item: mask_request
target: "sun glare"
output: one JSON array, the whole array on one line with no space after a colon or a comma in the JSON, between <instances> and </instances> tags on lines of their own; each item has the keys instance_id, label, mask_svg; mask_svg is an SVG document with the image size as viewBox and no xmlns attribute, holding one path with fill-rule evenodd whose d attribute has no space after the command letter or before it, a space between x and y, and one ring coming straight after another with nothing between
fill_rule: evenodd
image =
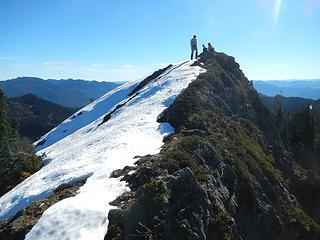
<instances>
[{"instance_id":1,"label":"sun glare","mask_svg":"<svg viewBox=\"0 0 320 240\"><path fill-rule=\"evenodd\" d=\"M274 5L274 15L273 20L274 26L277 26L278 23L281 10L282 0L275 0Z\"/></svg>"}]
</instances>

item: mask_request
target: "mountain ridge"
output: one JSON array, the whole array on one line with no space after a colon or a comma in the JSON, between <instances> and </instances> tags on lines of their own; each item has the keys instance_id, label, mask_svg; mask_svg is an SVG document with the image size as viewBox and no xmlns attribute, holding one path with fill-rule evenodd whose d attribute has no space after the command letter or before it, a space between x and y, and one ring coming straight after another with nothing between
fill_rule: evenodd
<instances>
[{"instance_id":1,"label":"mountain ridge","mask_svg":"<svg viewBox=\"0 0 320 240\"><path fill-rule=\"evenodd\" d=\"M175 134L166 139L165 144L159 154L140 157L136 163L134 174L128 174L126 168L115 172L115 177L122 176L122 180L128 183L131 191L122 195L112 203L119 208L110 211L108 232L104 240L119 239L222 239L311 239L320 238L319 214L310 211L317 200L309 192L301 194L305 185L318 182L319 176L308 177L309 172L296 165L285 148L275 127L275 123L270 113L260 100L257 92L239 69L233 58L220 53L207 53L200 56L200 64L208 71L198 76L189 86L159 118L158 122L168 122L176 129ZM313 187L315 194L320 192L318 187Z\"/></svg>"},{"instance_id":2,"label":"mountain ridge","mask_svg":"<svg viewBox=\"0 0 320 240\"><path fill-rule=\"evenodd\" d=\"M291 80L293 81L285 80L272 80L268 81L254 80L253 82L257 90L261 93L265 95L270 96L282 95L286 97L295 97L310 98L316 100L320 98L320 80L315 79L313 80Z\"/></svg>"},{"instance_id":3,"label":"mountain ridge","mask_svg":"<svg viewBox=\"0 0 320 240\"><path fill-rule=\"evenodd\" d=\"M107 82L90 81L82 80L73 80L69 79L65 80L54 80L52 79L44 80L40 78L32 77L21 77L17 78L4 81L0 81L0 87L8 97L18 97L30 93L35 95L41 98L60 105L73 108L79 107L83 107L112 89L120 85L119 83Z\"/></svg>"},{"instance_id":4,"label":"mountain ridge","mask_svg":"<svg viewBox=\"0 0 320 240\"><path fill-rule=\"evenodd\" d=\"M19 97L11 98L7 99L6 104L8 119L12 124L18 124L20 137L26 137L33 142L37 140L42 136L49 131L54 128L71 115L79 109L67 108L57 104L42 99L36 96L31 94L27 94Z\"/></svg>"},{"instance_id":5,"label":"mountain ridge","mask_svg":"<svg viewBox=\"0 0 320 240\"><path fill-rule=\"evenodd\" d=\"M38 147L39 153L47 153L44 167L0 199L0 220L8 219L34 201L47 199L60 185L86 181L77 194L49 207L26 235L26 239L55 239L63 237L74 239L137 240L144 239L165 240L207 239L236 240L303 239L312 240L320 238L319 211L313 208L320 199L320 177L315 172L304 169L293 158L282 141L271 113L262 103L253 85L244 75L234 57L219 52L210 52L200 55L199 59L178 64L156 74L154 80L130 82L113 90L76 113L42 138L43 144ZM27 212L8 221L9 227L27 217ZM130 95L140 85L138 91Z\"/></svg>"}]
</instances>

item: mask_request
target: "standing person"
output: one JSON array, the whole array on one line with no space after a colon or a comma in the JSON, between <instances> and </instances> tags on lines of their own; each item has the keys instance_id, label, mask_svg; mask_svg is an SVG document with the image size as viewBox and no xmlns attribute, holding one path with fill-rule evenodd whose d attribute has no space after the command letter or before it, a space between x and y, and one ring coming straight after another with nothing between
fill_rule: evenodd
<instances>
[{"instance_id":1,"label":"standing person","mask_svg":"<svg viewBox=\"0 0 320 240\"><path fill-rule=\"evenodd\" d=\"M191 61L193 58L194 51L196 54L196 59L198 56L197 41L196 35L194 35L190 42L191 48Z\"/></svg>"}]
</instances>

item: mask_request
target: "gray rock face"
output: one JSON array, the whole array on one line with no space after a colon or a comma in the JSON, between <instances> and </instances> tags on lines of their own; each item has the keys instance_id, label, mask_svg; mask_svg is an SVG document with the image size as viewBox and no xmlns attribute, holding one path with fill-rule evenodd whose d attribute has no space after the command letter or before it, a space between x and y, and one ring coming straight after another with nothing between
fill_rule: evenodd
<instances>
[{"instance_id":1,"label":"gray rock face","mask_svg":"<svg viewBox=\"0 0 320 240\"><path fill-rule=\"evenodd\" d=\"M129 214L126 208L112 210L109 214L109 220L116 225L122 225L114 227L110 226L106 239L113 239L117 234L122 233L121 239L153 239L157 238L162 239L206 239L206 229L208 225L208 197L205 191L195 179L192 171L188 167L184 169L177 171L172 175L168 175L163 178L156 178L150 183L148 187L143 186L137 189L135 196L137 202L131 199L127 200L130 206ZM158 226L158 232L153 228ZM134 185L139 184L139 182L135 182ZM140 170L145 173L146 170Z\"/></svg>"},{"instance_id":2,"label":"gray rock face","mask_svg":"<svg viewBox=\"0 0 320 240\"><path fill-rule=\"evenodd\" d=\"M222 158L219 153L215 146L213 146L207 143L200 143L194 154L194 158L199 164L204 165L208 165L216 169L221 161L221 157Z\"/></svg>"},{"instance_id":3,"label":"gray rock face","mask_svg":"<svg viewBox=\"0 0 320 240\"><path fill-rule=\"evenodd\" d=\"M204 190L195 179L192 172L189 168L185 168L168 177L167 186L171 194L169 198L169 208L166 216L171 226L171 232L176 233L174 238L169 236L172 239L197 239L202 240L206 239L205 230L208 224L208 196Z\"/></svg>"}]
</instances>

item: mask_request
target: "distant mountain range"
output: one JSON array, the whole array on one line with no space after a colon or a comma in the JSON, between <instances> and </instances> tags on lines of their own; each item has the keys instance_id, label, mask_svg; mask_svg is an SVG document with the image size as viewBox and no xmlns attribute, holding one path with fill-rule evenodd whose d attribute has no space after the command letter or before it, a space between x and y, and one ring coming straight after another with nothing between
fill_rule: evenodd
<instances>
[{"instance_id":1,"label":"distant mountain range","mask_svg":"<svg viewBox=\"0 0 320 240\"><path fill-rule=\"evenodd\" d=\"M30 93L48 101L67 107L76 108L84 106L103 95L117 86L121 85L121 83L107 82L103 82L80 80L74 80L70 79L66 80L52 80L54 79L44 80L39 78L31 77L20 77L18 78L4 81L0 81L0 87L3 91L7 97L19 97Z\"/></svg>"},{"instance_id":2,"label":"distant mountain range","mask_svg":"<svg viewBox=\"0 0 320 240\"><path fill-rule=\"evenodd\" d=\"M67 108L42 99L32 94L28 94L23 96L14 98L9 98L6 102L7 108L7 112L9 123L15 121L18 123L20 136L28 138L32 141L36 141L40 137L55 127L79 109Z\"/></svg>"},{"instance_id":3,"label":"distant mountain range","mask_svg":"<svg viewBox=\"0 0 320 240\"><path fill-rule=\"evenodd\" d=\"M314 79L316 80L280 80L264 81L258 80L253 82L256 89L261 93L268 96L273 96L280 95L288 97L299 97L313 99L320 99L320 80Z\"/></svg>"}]
</instances>

